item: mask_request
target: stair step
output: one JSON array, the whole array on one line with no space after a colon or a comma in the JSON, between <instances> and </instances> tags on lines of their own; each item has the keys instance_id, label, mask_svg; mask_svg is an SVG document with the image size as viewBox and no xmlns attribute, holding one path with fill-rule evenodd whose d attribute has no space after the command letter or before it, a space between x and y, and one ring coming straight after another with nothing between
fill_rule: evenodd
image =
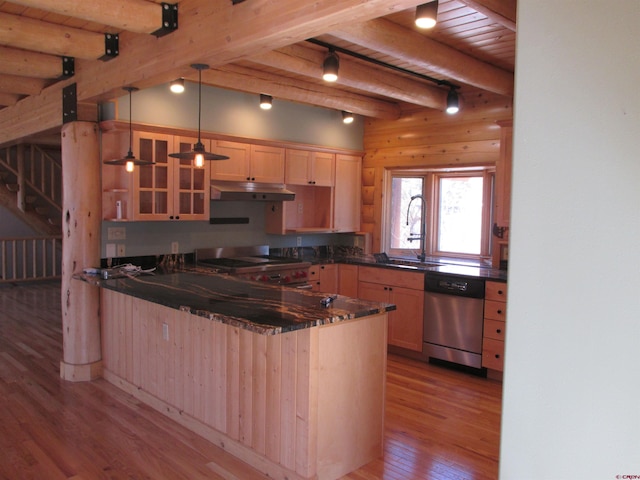
<instances>
[{"instance_id":1,"label":"stair step","mask_svg":"<svg viewBox=\"0 0 640 480\"><path fill-rule=\"evenodd\" d=\"M39 214L42 215L46 215L49 213L49 209L46 207L40 206L36 206L34 210Z\"/></svg>"},{"instance_id":2,"label":"stair step","mask_svg":"<svg viewBox=\"0 0 640 480\"><path fill-rule=\"evenodd\" d=\"M35 195L26 195L25 199L25 203L30 205L34 204L38 197Z\"/></svg>"}]
</instances>

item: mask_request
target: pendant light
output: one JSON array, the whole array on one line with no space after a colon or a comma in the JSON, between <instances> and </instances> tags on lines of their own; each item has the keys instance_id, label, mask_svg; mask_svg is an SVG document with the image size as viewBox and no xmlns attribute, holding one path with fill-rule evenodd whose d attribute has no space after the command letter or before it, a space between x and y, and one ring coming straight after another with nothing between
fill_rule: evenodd
<instances>
[{"instance_id":1,"label":"pendant light","mask_svg":"<svg viewBox=\"0 0 640 480\"><path fill-rule=\"evenodd\" d=\"M323 79L328 82L336 82L338 78L339 64L339 58L334 50L330 49L323 63Z\"/></svg>"},{"instance_id":2,"label":"pendant light","mask_svg":"<svg viewBox=\"0 0 640 480\"><path fill-rule=\"evenodd\" d=\"M455 87L451 86L447 96L447 103L446 112L449 114L454 114L458 113L459 109L459 99Z\"/></svg>"},{"instance_id":3,"label":"pendant light","mask_svg":"<svg viewBox=\"0 0 640 480\"><path fill-rule=\"evenodd\" d=\"M132 117L131 113L132 109L132 92L140 90L136 87L129 86L127 87L123 87L124 90L129 92L129 149L127 154L124 158L104 161L104 164L111 165L125 165L126 172L133 172L135 165L152 165L156 162L136 159L132 152Z\"/></svg>"},{"instance_id":4,"label":"pendant light","mask_svg":"<svg viewBox=\"0 0 640 480\"><path fill-rule=\"evenodd\" d=\"M203 144L201 141L201 90L202 82L201 78L202 70L206 70L210 67L205 64L192 64L191 67L197 70L199 78L198 83L198 139L192 150L187 152L172 153L168 155L173 158L191 160L196 167L204 167L204 160L226 160L230 157L207 152L206 152Z\"/></svg>"},{"instance_id":5,"label":"pendant light","mask_svg":"<svg viewBox=\"0 0 640 480\"><path fill-rule=\"evenodd\" d=\"M260 108L264 110L270 110L272 107L272 100L273 102L272 96L265 94L260 94Z\"/></svg>"}]
</instances>

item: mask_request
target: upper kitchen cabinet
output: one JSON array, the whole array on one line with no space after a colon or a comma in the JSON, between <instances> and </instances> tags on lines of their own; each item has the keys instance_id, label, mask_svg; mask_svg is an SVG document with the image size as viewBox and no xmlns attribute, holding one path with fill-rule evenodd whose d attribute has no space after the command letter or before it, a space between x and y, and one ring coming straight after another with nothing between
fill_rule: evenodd
<instances>
[{"instance_id":1,"label":"upper kitchen cabinet","mask_svg":"<svg viewBox=\"0 0 640 480\"><path fill-rule=\"evenodd\" d=\"M331 153L310 151L293 149L287 149L285 160L285 184L293 185L333 186L335 173L335 154Z\"/></svg>"},{"instance_id":2,"label":"upper kitchen cabinet","mask_svg":"<svg viewBox=\"0 0 640 480\"><path fill-rule=\"evenodd\" d=\"M163 134L134 131L132 138L132 152L137 159L156 162L154 165L136 166L132 173L127 173L122 166L103 165L103 219L108 220L160 221L167 220L207 220L209 216L209 195L208 180L210 175L208 161L203 168L194 167L191 161L172 158L169 154L176 151L190 151L197 139ZM128 148L124 140L128 140L126 133L119 131L103 132L102 142L103 158L111 158L112 152ZM209 143L205 141L205 148L209 150Z\"/></svg>"},{"instance_id":3,"label":"upper kitchen cabinet","mask_svg":"<svg viewBox=\"0 0 640 480\"><path fill-rule=\"evenodd\" d=\"M494 268L503 268L508 258L508 243L510 219L510 213L512 158L512 138L513 132L512 121L497 122L501 126L500 154L496 166L494 204L494 225L493 230L494 238L492 252L492 263Z\"/></svg>"},{"instance_id":4,"label":"upper kitchen cabinet","mask_svg":"<svg viewBox=\"0 0 640 480\"><path fill-rule=\"evenodd\" d=\"M211 179L225 181L271 183L284 184L284 175L285 153L284 148L249 144L227 141L216 141L214 147L215 153L228 156L228 160L217 161L213 163L211 170Z\"/></svg>"},{"instance_id":5,"label":"upper kitchen cabinet","mask_svg":"<svg viewBox=\"0 0 640 480\"><path fill-rule=\"evenodd\" d=\"M339 232L355 232L360 230L360 208L361 177L361 169L362 161L361 156L341 154L337 154L335 162L334 214L333 229Z\"/></svg>"}]
</instances>

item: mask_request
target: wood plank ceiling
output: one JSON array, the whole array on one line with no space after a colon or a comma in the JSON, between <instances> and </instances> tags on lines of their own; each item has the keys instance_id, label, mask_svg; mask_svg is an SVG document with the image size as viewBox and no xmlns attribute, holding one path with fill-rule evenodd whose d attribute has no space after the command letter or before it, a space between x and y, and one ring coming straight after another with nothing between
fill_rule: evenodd
<instances>
[{"instance_id":1,"label":"wood plank ceiling","mask_svg":"<svg viewBox=\"0 0 640 480\"><path fill-rule=\"evenodd\" d=\"M184 0L178 3L178 30L158 39L149 34L161 26L162 8L160 0L14 0L0 2L0 126L54 100L47 99L47 92L73 82L78 82L78 101L96 103L121 95L120 86L129 85L145 88L181 77L194 81L198 74L188 66L197 61L211 64L212 69L203 73L203 83L250 93L266 93L281 99L349 111L374 118L394 119L415 106L444 110L448 88L418 77L422 75L456 84L461 99L482 94L512 97L515 54L515 20L516 0L439 0L437 27L423 31L414 26L415 6L423 2L416 0L370 0L366 2L351 0L279 0L276 7L266 0L244 0L234 5L232 0ZM338 82L329 84L321 79L322 65L328 48L306 41L308 37L398 68L390 69L338 51L340 66ZM119 56L110 60L105 59L104 34L119 34ZM37 131L37 127L25 120L23 130L12 132L12 139L0 135L0 144ZM70 79L63 79L63 57L75 58L75 75ZM167 47L166 55L156 50ZM216 29L206 23L216 21Z\"/></svg>"}]
</instances>

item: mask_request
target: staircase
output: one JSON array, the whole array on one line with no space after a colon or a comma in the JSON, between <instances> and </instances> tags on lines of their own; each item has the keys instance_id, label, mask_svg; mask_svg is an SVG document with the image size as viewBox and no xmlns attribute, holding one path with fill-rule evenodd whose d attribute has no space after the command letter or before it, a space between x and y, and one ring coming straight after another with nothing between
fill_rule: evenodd
<instances>
[{"instance_id":1,"label":"staircase","mask_svg":"<svg viewBox=\"0 0 640 480\"><path fill-rule=\"evenodd\" d=\"M54 147L22 144L7 147L0 149L0 203L19 217L39 234L46 235L56 235L61 233L62 182L61 151L59 146Z\"/></svg>"},{"instance_id":2,"label":"staircase","mask_svg":"<svg viewBox=\"0 0 640 480\"><path fill-rule=\"evenodd\" d=\"M36 233L33 237L10 238L0 225L0 284L57 278L61 276L62 238L61 231L62 189L61 146L54 147L33 145L15 145L0 149L0 204L33 229Z\"/></svg>"}]
</instances>

